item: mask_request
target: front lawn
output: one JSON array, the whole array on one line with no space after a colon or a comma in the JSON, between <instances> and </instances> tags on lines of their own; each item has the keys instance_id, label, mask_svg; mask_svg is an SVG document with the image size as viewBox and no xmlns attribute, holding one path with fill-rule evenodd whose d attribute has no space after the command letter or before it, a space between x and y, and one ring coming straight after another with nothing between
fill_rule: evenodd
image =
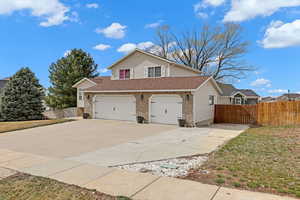
<instances>
[{"instance_id":1,"label":"front lawn","mask_svg":"<svg viewBox=\"0 0 300 200\"><path fill-rule=\"evenodd\" d=\"M19 174L11 176L7 178L0 180L0 200L62 200L130 200L129 198L123 197L114 197L98 192L94 190L90 190L76 186L72 185L65 184L51 179L33 176L25 174L19 173Z\"/></svg>"},{"instance_id":2,"label":"front lawn","mask_svg":"<svg viewBox=\"0 0 300 200\"><path fill-rule=\"evenodd\" d=\"M52 120L45 120L27 121L9 122L0 122L0 133L13 131L37 127L50 125L54 124L68 122L73 121L75 120L67 119L56 119Z\"/></svg>"},{"instance_id":3,"label":"front lawn","mask_svg":"<svg viewBox=\"0 0 300 200\"><path fill-rule=\"evenodd\" d=\"M215 153L211 154L209 160L202 166L198 169L191 170L188 176L183 178L201 182L257 191L266 192L284 195L289 195L295 197L300 197L300 126L291 126L289 127L270 127L250 128L239 136L233 139Z\"/></svg>"}]
</instances>

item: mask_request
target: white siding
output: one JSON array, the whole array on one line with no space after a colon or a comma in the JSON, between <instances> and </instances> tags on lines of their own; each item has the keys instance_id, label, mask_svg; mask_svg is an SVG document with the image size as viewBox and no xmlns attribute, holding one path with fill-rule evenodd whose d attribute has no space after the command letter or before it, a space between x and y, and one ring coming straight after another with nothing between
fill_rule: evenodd
<instances>
[{"instance_id":1,"label":"white siding","mask_svg":"<svg viewBox=\"0 0 300 200\"><path fill-rule=\"evenodd\" d=\"M194 121L195 123L213 119L214 115L214 105L210 105L209 102L209 97L210 95L214 95L215 97L215 104L217 104L219 93L217 89L214 85L212 80L210 80L207 82L194 93Z\"/></svg>"},{"instance_id":2,"label":"white siding","mask_svg":"<svg viewBox=\"0 0 300 200\"><path fill-rule=\"evenodd\" d=\"M85 81L81 83L77 86L77 107L84 107L84 99L83 97L81 101L79 98L79 94L81 89L85 89L90 87L95 85L89 81L85 80L87 81Z\"/></svg>"},{"instance_id":3,"label":"white siding","mask_svg":"<svg viewBox=\"0 0 300 200\"><path fill-rule=\"evenodd\" d=\"M116 81L119 77L119 70L122 69L130 69L131 71L131 79L134 79L147 78L148 73L147 70L148 67L162 66L162 76L165 77L172 76L170 77L181 76L194 76L199 75L199 74L190 70L173 65L171 65L167 62L148 55L139 52L135 52L135 53L119 63L113 66L112 71L112 79Z\"/></svg>"},{"instance_id":4,"label":"white siding","mask_svg":"<svg viewBox=\"0 0 300 200\"><path fill-rule=\"evenodd\" d=\"M187 76L196 76L200 74L198 73L197 73L188 69L181 67L176 66L174 65L170 65L170 77L174 77Z\"/></svg>"}]
</instances>

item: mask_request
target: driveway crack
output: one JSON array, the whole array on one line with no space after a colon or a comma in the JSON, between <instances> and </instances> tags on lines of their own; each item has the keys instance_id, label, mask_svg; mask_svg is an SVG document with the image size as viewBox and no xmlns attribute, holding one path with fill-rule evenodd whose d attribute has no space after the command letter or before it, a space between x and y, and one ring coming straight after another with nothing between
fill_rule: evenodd
<instances>
[{"instance_id":1,"label":"driveway crack","mask_svg":"<svg viewBox=\"0 0 300 200\"><path fill-rule=\"evenodd\" d=\"M216 191L213 195L210 200L213 200L221 188L221 186L219 186Z\"/></svg>"},{"instance_id":2,"label":"driveway crack","mask_svg":"<svg viewBox=\"0 0 300 200\"><path fill-rule=\"evenodd\" d=\"M140 189L129 197L130 198L132 198L136 195L142 191L146 188L153 184L153 183L157 181L162 177L159 177L155 179Z\"/></svg>"}]
</instances>

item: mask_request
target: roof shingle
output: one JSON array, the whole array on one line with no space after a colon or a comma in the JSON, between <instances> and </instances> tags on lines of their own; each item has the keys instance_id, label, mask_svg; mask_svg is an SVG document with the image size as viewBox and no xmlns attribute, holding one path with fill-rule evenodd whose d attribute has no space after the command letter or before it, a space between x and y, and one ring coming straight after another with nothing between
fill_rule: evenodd
<instances>
[{"instance_id":1,"label":"roof shingle","mask_svg":"<svg viewBox=\"0 0 300 200\"><path fill-rule=\"evenodd\" d=\"M151 78L140 79L122 80L113 80L109 77L97 77L91 80L98 84L94 86L86 89L84 90L86 91L123 91L140 90L145 91L150 90L148 91L157 90L192 90L197 88L210 78L209 76L193 76L191 77L173 77Z\"/></svg>"}]
</instances>

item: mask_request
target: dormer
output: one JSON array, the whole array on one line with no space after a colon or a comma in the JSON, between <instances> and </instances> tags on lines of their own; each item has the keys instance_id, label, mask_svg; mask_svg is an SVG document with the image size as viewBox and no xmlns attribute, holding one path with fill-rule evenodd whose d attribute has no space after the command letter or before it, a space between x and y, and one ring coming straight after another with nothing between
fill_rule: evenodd
<instances>
[{"instance_id":1,"label":"dormer","mask_svg":"<svg viewBox=\"0 0 300 200\"><path fill-rule=\"evenodd\" d=\"M112 71L111 80L127 80L131 79L152 78L169 77L192 76L197 76L201 74L201 72L184 65L178 64L173 61L163 58L154 54L150 53L137 49L130 53L119 60L108 68Z\"/></svg>"}]
</instances>

